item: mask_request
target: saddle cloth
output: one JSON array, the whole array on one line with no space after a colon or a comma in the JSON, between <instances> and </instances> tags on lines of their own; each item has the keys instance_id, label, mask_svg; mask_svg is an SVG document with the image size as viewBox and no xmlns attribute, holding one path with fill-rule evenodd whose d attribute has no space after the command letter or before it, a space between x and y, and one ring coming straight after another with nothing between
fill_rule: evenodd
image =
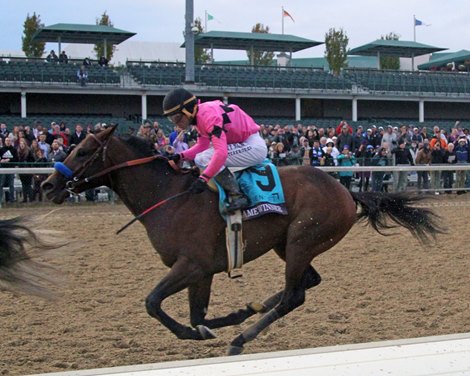
<instances>
[{"instance_id":1,"label":"saddle cloth","mask_svg":"<svg viewBox=\"0 0 470 376\"><path fill-rule=\"evenodd\" d=\"M285 201L282 186L277 168L267 159L264 163L235 172L240 188L245 195L249 198L250 204L249 208L242 211L243 220L249 220L260 217L266 214L273 213L283 215L287 215L287 209L285 205ZM225 201L226 203L226 193L216 181L216 183L219 193L219 210L223 218L226 219Z\"/></svg>"}]
</instances>

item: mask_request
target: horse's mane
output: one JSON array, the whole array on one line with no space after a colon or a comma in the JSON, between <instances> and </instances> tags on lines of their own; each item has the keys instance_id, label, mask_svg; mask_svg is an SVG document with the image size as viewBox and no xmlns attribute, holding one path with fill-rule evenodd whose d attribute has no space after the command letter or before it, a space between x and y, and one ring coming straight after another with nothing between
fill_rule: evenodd
<instances>
[{"instance_id":1,"label":"horse's mane","mask_svg":"<svg viewBox=\"0 0 470 376\"><path fill-rule=\"evenodd\" d=\"M156 153L155 149L151 141L143 138L131 135L125 135L117 137L128 145L138 154L143 157L152 155Z\"/></svg>"}]
</instances>

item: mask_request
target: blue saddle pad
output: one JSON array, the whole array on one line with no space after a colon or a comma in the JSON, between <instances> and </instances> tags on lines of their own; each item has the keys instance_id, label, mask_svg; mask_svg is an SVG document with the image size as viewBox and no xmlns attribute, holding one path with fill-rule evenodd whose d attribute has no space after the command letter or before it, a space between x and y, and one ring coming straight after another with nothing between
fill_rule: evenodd
<instances>
[{"instance_id":1,"label":"blue saddle pad","mask_svg":"<svg viewBox=\"0 0 470 376\"><path fill-rule=\"evenodd\" d=\"M242 211L243 220L248 220L256 218L269 213L287 215L287 209L285 205L285 200L282 186L277 168L271 162L267 160L262 164L256 165L235 173L242 192L249 198L250 204L249 208ZM226 204L226 193L216 181L219 191L219 207L221 215L225 218L226 214L225 208Z\"/></svg>"}]
</instances>

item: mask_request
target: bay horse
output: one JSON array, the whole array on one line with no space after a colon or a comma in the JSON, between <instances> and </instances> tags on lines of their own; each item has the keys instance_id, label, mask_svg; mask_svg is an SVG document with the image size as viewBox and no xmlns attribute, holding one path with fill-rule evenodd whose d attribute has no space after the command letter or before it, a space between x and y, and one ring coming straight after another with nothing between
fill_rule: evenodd
<instances>
[{"instance_id":1,"label":"bay horse","mask_svg":"<svg viewBox=\"0 0 470 376\"><path fill-rule=\"evenodd\" d=\"M245 343L254 339L265 328L304 303L306 290L318 285L322 278L311 265L312 260L338 243L359 219L366 219L379 233L393 226L386 219L407 229L418 239L424 242L432 239L442 231L437 223L438 217L430 210L411 206L422 198L403 194L373 193L354 193L349 191L327 173L309 166L279 168L280 177L283 185L288 215L270 214L245 222L243 228L246 245L244 261L249 262L272 250L285 262L285 287L261 303L252 303L223 317L207 318L213 275L227 270L227 262L224 221L219 214L217 194L209 190L197 195L183 194L139 219L162 262L171 269L149 294L145 303L148 314L156 319L180 339L204 340L216 337L211 329L240 324L256 313L264 314L257 322L233 339L229 347L229 355L241 354ZM157 202L187 190L197 176L176 172L164 157L155 155L151 144L140 138L132 136L120 137L113 135L114 128L109 128L99 133L88 135L63 162L66 173L56 171L41 185L47 198L58 204L62 203L70 192L77 193L99 186L106 186L115 191L134 216L138 216ZM168 315L162 308L162 303L167 297L188 288L190 326L184 325ZM363 210L357 214L357 205Z\"/></svg>"}]
</instances>

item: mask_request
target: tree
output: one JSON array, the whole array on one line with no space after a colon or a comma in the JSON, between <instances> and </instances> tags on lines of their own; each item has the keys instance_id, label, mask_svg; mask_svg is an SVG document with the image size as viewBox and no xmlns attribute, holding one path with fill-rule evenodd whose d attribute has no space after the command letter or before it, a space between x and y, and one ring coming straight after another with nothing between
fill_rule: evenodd
<instances>
[{"instance_id":1,"label":"tree","mask_svg":"<svg viewBox=\"0 0 470 376\"><path fill-rule=\"evenodd\" d=\"M106 55L105 52L105 45L104 41L99 43L95 44L94 49L96 56L97 59L99 59L103 56L105 56L108 61L111 61L115 48L115 47L112 43L108 42L106 42ZM100 19L96 19L96 25L103 25L112 27L113 25L106 11L102 14Z\"/></svg>"},{"instance_id":2,"label":"tree","mask_svg":"<svg viewBox=\"0 0 470 376\"><path fill-rule=\"evenodd\" d=\"M33 13L32 17L28 14L24 23L24 28L22 40L22 49L26 56L27 57L34 57L39 58L43 56L45 48L45 42L36 42L31 40L33 36L42 26L40 16Z\"/></svg>"},{"instance_id":3,"label":"tree","mask_svg":"<svg viewBox=\"0 0 470 376\"><path fill-rule=\"evenodd\" d=\"M253 50L253 57L251 50L247 50L247 55L250 62L253 61L253 65L261 65L266 66L271 65L274 57L274 53L267 51ZM269 26L264 26L263 24L257 23L252 29L252 33L269 33Z\"/></svg>"},{"instance_id":4,"label":"tree","mask_svg":"<svg viewBox=\"0 0 470 376\"><path fill-rule=\"evenodd\" d=\"M208 50L201 47L195 47L195 63L198 64L204 64L210 62L212 59L209 51ZM203 32L203 28L201 18L197 17L199 18L196 18L194 23L198 30L198 34Z\"/></svg>"},{"instance_id":5,"label":"tree","mask_svg":"<svg viewBox=\"0 0 470 376\"><path fill-rule=\"evenodd\" d=\"M399 57L391 56L381 56L380 59L380 67L383 69L388 69L399 70L400 68L400 62ZM381 36L382 41L383 40L399 40L400 36L392 32L389 33L389 34L385 36Z\"/></svg>"},{"instance_id":6,"label":"tree","mask_svg":"<svg viewBox=\"0 0 470 376\"><path fill-rule=\"evenodd\" d=\"M348 45L349 39L341 27L338 31L331 27L329 31L325 36L325 56L329 65L331 71L334 75L338 76L343 68L347 67L347 63Z\"/></svg>"}]
</instances>

